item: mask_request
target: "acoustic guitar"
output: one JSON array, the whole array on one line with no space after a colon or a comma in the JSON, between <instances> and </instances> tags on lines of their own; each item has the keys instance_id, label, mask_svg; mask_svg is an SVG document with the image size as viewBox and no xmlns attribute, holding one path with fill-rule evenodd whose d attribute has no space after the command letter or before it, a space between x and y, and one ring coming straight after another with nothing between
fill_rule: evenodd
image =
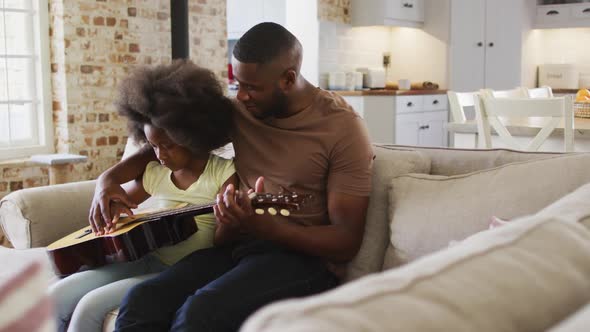
<instances>
[{"instance_id":1,"label":"acoustic guitar","mask_svg":"<svg viewBox=\"0 0 590 332\"><path fill-rule=\"evenodd\" d=\"M207 204L197 205L185 203L171 209L139 213L134 215L120 218L116 225L115 231L109 234L101 235L96 235L89 226L70 234L49 245L47 251L55 271L59 276L63 276L113 263L134 261L152 251L161 247L173 245L185 240L199 230L193 216L214 212L213 207L216 203L212 202ZM259 194L253 193L250 197L254 210L256 214L265 214L289 216L292 211L299 210L303 203L312 196L293 193L269 194Z\"/></svg>"}]
</instances>

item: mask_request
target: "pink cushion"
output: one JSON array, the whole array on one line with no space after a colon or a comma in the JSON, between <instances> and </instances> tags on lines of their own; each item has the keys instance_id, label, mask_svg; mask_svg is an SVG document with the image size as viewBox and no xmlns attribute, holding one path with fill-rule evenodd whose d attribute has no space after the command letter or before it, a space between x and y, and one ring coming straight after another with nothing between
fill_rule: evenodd
<instances>
[{"instance_id":1,"label":"pink cushion","mask_svg":"<svg viewBox=\"0 0 590 332\"><path fill-rule=\"evenodd\" d=\"M55 331L56 327L52 311L52 303L49 297L44 293L47 286L44 278L41 263L35 262L28 265L6 280L4 284L0 285L0 332L17 331Z\"/></svg>"},{"instance_id":2,"label":"pink cushion","mask_svg":"<svg viewBox=\"0 0 590 332\"><path fill-rule=\"evenodd\" d=\"M489 222L489 229L492 229L506 225L510 222L509 220L505 220L495 216L491 216Z\"/></svg>"}]
</instances>

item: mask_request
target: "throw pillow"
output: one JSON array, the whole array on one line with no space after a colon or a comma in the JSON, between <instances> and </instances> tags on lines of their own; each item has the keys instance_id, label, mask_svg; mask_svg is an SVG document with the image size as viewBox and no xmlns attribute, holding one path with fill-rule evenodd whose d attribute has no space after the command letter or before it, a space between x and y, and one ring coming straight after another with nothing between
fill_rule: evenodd
<instances>
[{"instance_id":1,"label":"throw pillow","mask_svg":"<svg viewBox=\"0 0 590 332\"><path fill-rule=\"evenodd\" d=\"M546 217L533 216L518 220L508 227L478 234L450 249L435 253L399 268L372 275L344 285L323 294L302 299L283 301L264 308L249 318L242 328L243 332L287 331L291 332L317 330L328 332L365 331L467 331L490 332L545 331L572 314L590 300L590 232L576 222L561 220L560 216Z\"/></svg>"},{"instance_id":2,"label":"throw pillow","mask_svg":"<svg viewBox=\"0 0 590 332\"><path fill-rule=\"evenodd\" d=\"M492 229L507 225L507 224L511 221L502 219L496 216L491 216L489 220L489 224L488 229Z\"/></svg>"},{"instance_id":3,"label":"throw pillow","mask_svg":"<svg viewBox=\"0 0 590 332\"><path fill-rule=\"evenodd\" d=\"M391 181L396 176L408 173L430 173L430 159L420 152L416 151L402 151L380 146L374 146L375 158L373 166L372 189L366 220L365 231L360 249L355 258L346 266L345 279L350 280L372 273L380 271L383 264L383 259L389 240L388 230L389 220L387 213L389 203L388 192Z\"/></svg>"},{"instance_id":4,"label":"throw pillow","mask_svg":"<svg viewBox=\"0 0 590 332\"><path fill-rule=\"evenodd\" d=\"M0 285L0 327L0 331L55 331L56 327L54 317L52 313L52 304L49 297L45 293L46 285L43 274L42 267L40 263L35 262L30 264L26 267L10 278L2 285Z\"/></svg>"},{"instance_id":5,"label":"throw pillow","mask_svg":"<svg viewBox=\"0 0 590 332\"><path fill-rule=\"evenodd\" d=\"M570 154L543 159L509 164L490 169L467 174L447 177L422 174L403 175L393 180L390 195L391 236L383 267L385 269L399 266L422 256L444 248L452 241L460 241L468 236L489 228L489 216L498 215L510 219L534 213L585 183L590 182L590 154Z\"/></svg>"}]
</instances>

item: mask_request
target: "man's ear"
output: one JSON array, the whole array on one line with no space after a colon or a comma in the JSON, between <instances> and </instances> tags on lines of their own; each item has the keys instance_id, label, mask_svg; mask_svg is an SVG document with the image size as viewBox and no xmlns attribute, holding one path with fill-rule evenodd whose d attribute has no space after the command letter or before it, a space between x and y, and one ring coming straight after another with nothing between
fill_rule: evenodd
<instances>
[{"instance_id":1,"label":"man's ear","mask_svg":"<svg viewBox=\"0 0 590 332\"><path fill-rule=\"evenodd\" d=\"M296 82L297 74L295 70L293 69L287 69L283 74L283 76L281 82L281 87L284 91L288 91L289 90L294 86Z\"/></svg>"}]
</instances>

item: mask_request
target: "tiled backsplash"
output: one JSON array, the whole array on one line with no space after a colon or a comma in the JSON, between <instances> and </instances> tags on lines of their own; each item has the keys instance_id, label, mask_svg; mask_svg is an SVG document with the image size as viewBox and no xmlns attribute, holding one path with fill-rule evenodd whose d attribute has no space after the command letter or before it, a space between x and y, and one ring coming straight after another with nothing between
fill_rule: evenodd
<instances>
[{"instance_id":1,"label":"tiled backsplash","mask_svg":"<svg viewBox=\"0 0 590 332\"><path fill-rule=\"evenodd\" d=\"M388 52L391 56L391 64L387 72L386 80L395 82L399 79L409 79L413 81L432 81L439 84L440 88L445 88L447 79L447 46L445 42L440 40L421 29L394 27L353 27L348 24L320 21L320 30L319 61L320 87L327 87L327 73L331 71L353 71L359 67L382 67L383 53Z\"/></svg>"},{"instance_id":2,"label":"tiled backsplash","mask_svg":"<svg viewBox=\"0 0 590 332\"><path fill-rule=\"evenodd\" d=\"M358 67L382 67L382 53L390 51L390 28L382 27L361 27L353 28L349 25L340 23L321 21L320 24L319 59L320 87L325 88L327 85L327 73L331 71L353 71Z\"/></svg>"},{"instance_id":3,"label":"tiled backsplash","mask_svg":"<svg viewBox=\"0 0 590 332\"><path fill-rule=\"evenodd\" d=\"M569 29L540 29L532 30L525 41L523 63L527 64L526 70L523 74L524 85L531 86L535 86L537 66L541 64L575 64L580 73L580 83L590 82L590 59L588 49L588 45L590 45L590 28L571 28Z\"/></svg>"}]
</instances>

